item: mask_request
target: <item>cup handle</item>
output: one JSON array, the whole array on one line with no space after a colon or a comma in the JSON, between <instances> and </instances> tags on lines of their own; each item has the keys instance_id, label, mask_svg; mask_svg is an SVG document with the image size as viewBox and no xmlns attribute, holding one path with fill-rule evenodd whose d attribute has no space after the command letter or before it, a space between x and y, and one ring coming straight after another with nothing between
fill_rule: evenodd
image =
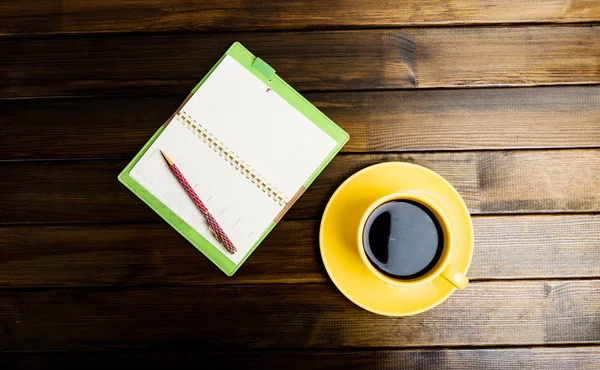
<instances>
[{"instance_id":1,"label":"cup handle","mask_svg":"<svg viewBox=\"0 0 600 370\"><path fill-rule=\"evenodd\" d=\"M457 269L452 265L450 263L442 273L442 275L446 280L452 284L457 288L461 290L465 289L468 284L469 280Z\"/></svg>"}]
</instances>

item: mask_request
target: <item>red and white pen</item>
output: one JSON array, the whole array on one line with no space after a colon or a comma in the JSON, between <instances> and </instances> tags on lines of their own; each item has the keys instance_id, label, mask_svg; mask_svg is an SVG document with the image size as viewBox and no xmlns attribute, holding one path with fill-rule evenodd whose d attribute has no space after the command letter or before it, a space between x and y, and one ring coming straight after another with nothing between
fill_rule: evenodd
<instances>
[{"instance_id":1,"label":"red and white pen","mask_svg":"<svg viewBox=\"0 0 600 370\"><path fill-rule=\"evenodd\" d=\"M229 238L222 229L204 204L200 199L188 182L174 163L164 152L160 151L162 155L169 167L169 168L180 184L204 217L205 217L207 224L209 228L215 237L229 253L234 254L237 250Z\"/></svg>"}]
</instances>

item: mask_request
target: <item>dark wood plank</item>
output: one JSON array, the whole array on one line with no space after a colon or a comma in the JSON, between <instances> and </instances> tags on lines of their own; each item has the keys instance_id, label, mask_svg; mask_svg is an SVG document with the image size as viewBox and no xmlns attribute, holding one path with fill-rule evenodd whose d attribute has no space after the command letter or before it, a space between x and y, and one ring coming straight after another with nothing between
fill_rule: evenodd
<instances>
[{"instance_id":1,"label":"dark wood plank","mask_svg":"<svg viewBox=\"0 0 600 370\"><path fill-rule=\"evenodd\" d=\"M66 99L0 100L0 134L7 139L0 148L0 159L10 159L93 158L126 156L131 159L152 135L173 113L186 97L176 97L130 98Z\"/></svg>"},{"instance_id":2,"label":"dark wood plank","mask_svg":"<svg viewBox=\"0 0 600 370\"><path fill-rule=\"evenodd\" d=\"M304 95L350 134L350 140L342 150L346 152L495 149L510 148L539 148L600 147L600 87L584 87L550 87L515 89L469 89L366 92L310 93ZM8 138L0 148L0 159L44 159L65 158L132 157L161 124L176 110L184 97L123 98L72 99L0 100L0 129L3 136Z\"/></svg>"},{"instance_id":3,"label":"dark wood plank","mask_svg":"<svg viewBox=\"0 0 600 370\"><path fill-rule=\"evenodd\" d=\"M507 278L564 277L600 277L600 215L562 216L516 216L492 217L474 217L473 222L475 233L475 249L469 275L479 278Z\"/></svg>"},{"instance_id":4,"label":"dark wood plank","mask_svg":"<svg viewBox=\"0 0 600 370\"><path fill-rule=\"evenodd\" d=\"M596 212L600 207L600 190L600 150L561 150L559 151L535 151L432 153L349 155L338 156L320 176L292 209L291 217L320 217L325 206L334 190L349 176L359 170L373 164L390 161L398 161L414 163L430 168L445 177L460 193L473 214L538 213L563 212Z\"/></svg>"},{"instance_id":5,"label":"dark wood plank","mask_svg":"<svg viewBox=\"0 0 600 370\"><path fill-rule=\"evenodd\" d=\"M414 31L415 37L418 83L419 87L432 87L510 85L530 86L560 83L565 84L588 84L600 82L600 44L599 29L595 27L566 27L472 28L440 29L418 29Z\"/></svg>"},{"instance_id":6,"label":"dark wood plank","mask_svg":"<svg viewBox=\"0 0 600 370\"><path fill-rule=\"evenodd\" d=\"M136 221L156 221L160 218L117 181L117 176L127 163L123 161L88 161L66 162L6 162L0 163L0 177L5 183L0 189L3 207L0 217L1 222L17 223L22 222L73 222L90 220L119 222Z\"/></svg>"},{"instance_id":7,"label":"dark wood plank","mask_svg":"<svg viewBox=\"0 0 600 370\"><path fill-rule=\"evenodd\" d=\"M288 221L279 224L236 274L234 278L227 277L166 224L88 225L58 226L0 226L0 248L3 257L0 261L0 287L44 287L164 285L172 284L194 285L325 282L329 281L321 262L318 246L318 221ZM473 260L468 275L470 279L571 278L600 276L600 216L540 216L474 217L473 222L476 236Z\"/></svg>"},{"instance_id":8,"label":"dark wood plank","mask_svg":"<svg viewBox=\"0 0 600 370\"><path fill-rule=\"evenodd\" d=\"M119 290L78 290L0 291L0 320L4 327L0 340L0 350L32 350L144 348L150 346L163 349L185 346L204 349L289 348L387 347L509 344L513 345L600 342L600 280L561 282L474 282L466 290L456 293L435 309L413 317L393 318L372 314L354 305L330 285L316 284L269 285L234 287L192 287Z\"/></svg>"},{"instance_id":9,"label":"dark wood plank","mask_svg":"<svg viewBox=\"0 0 600 370\"><path fill-rule=\"evenodd\" d=\"M343 149L347 152L489 149L522 148L600 147L600 87L554 87L483 89L424 90L359 93L312 94L307 97L350 134L350 140Z\"/></svg>"},{"instance_id":10,"label":"dark wood plank","mask_svg":"<svg viewBox=\"0 0 600 370\"><path fill-rule=\"evenodd\" d=\"M0 39L0 47L7 51L0 63L0 68L7 71L0 89L0 98L100 95L126 95L187 94L233 41L239 40L273 66L286 81L299 90L330 90L435 87L487 86L492 85L515 86L575 84L600 84L600 42L598 26L529 27L514 28L494 27L343 31L153 35L108 35L93 37L56 37L30 38L16 37Z\"/></svg>"},{"instance_id":11,"label":"dark wood plank","mask_svg":"<svg viewBox=\"0 0 600 370\"><path fill-rule=\"evenodd\" d=\"M514 369L595 370L600 360L600 347L559 347L557 348L471 349L465 350L445 349L395 350L380 350L372 351L362 350L334 351L329 350L245 351L226 352L222 351L203 352L199 349L186 351L166 351L100 352L8 353L2 354L3 361L11 369L33 369L48 368L102 370L116 366L142 367L146 369L157 369L172 368L197 370L200 364L211 364L211 369L237 369L244 368L277 369L349 369L381 370L398 369L411 370L434 369L456 370L473 369L488 369L505 370Z\"/></svg>"},{"instance_id":12,"label":"dark wood plank","mask_svg":"<svg viewBox=\"0 0 600 370\"><path fill-rule=\"evenodd\" d=\"M328 199L337 187L349 176L359 170L372 164L390 161L401 161L419 164L438 172L458 189L473 214L538 213L569 212L597 212L600 208L600 150L589 149L583 150L486 152L429 153L342 155L336 157L286 215L286 219L320 217ZM153 221L160 219L138 199L116 180L117 175L128 162L111 160L93 161L46 161L0 162L0 177L4 180L0 192L3 199L3 211L0 215L0 223L94 222L98 221L117 222Z\"/></svg>"},{"instance_id":13,"label":"dark wood plank","mask_svg":"<svg viewBox=\"0 0 600 370\"><path fill-rule=\"evenodd\" d=\"M447 0L443 2L428 0L403 1L399 0L384 1L332 0L311 5L302 0L281 0L277 2L224 0L174 2L167 0L156 0L129 2L113 0L88 0L84 2L69 0L40 0L33 2L14 0L5 0L0 5L0 34L34 34L100 32L130 32L196 30L243 30L397 26L402 25L427 25L556 22L591 22L600 20L600 6L596 1L538 0L525 2L484 0Z\"/></svg>"},{"instance_id":14,"label":"dark wood plank","mask_svg":"<svg viewBox=\"0 0 600 370\"><path fill-rule=\"evenodd\" d=\"M285 282L325 282L325 272L318 254L317 242L318 224L314 221L301 222L281 222L276 229L236 274L234 279L227 277L215 266L169 226L163 223L157 224L100 226L4 227L0 228L0 248L4 257L0 260L0 286L93 286L98 285L203 284L262 283Z\"/></svg>"},{"instance_id":15,"label":"dark wood plank","mask_svg":"<svg viewBox=\"0 0 600 370\"><path fill-rule=\"evenodd\" d=\"M140 36L108 35L93 37L24 38L18 37L0 39L0 48L6 52L0 60L0 70L7 70L0 88L0 98L110 94L122 95L129 94L145 95L188 94L234 41L239 41L274 67L279 75L295 88L301 90L331 90L409 87L414 85L412 38L410 34L400 30L371 31L252 33L189 34Z\"/></svg>"}]
</instances>

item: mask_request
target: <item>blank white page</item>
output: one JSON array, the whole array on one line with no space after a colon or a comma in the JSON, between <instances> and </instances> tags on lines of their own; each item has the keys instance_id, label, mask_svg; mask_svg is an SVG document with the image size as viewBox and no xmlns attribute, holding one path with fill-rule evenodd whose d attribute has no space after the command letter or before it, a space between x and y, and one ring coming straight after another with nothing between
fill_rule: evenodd
<instances>
[{"instance_id":1,"label":"blank white page","mask_svg":"<svg viewBox=\"0 0 600 370\"><path fill-rule=\"evenodd\" d=\"M130 172L130 176L237 265L283 208L281 207L210 148L175 118L152 145ZM239 251L231 256L214 237L206 225L205 219L170 171L159 151L166 153L174 162Z\"/></svg>"},{"instance_id":2,"label":"blank white page","mask_svg":"<svg viewBox=\"0 0 600 370\"><path fill-rule=\"evenodd\" d=\"M289 201L304 183L334 148L336 144L334 140L272 90L268 90L268 86L230 56L226 56L220 64L181 110L189 115L199 124L208 130L286 196Z\"/></svg>"}]
</instances>

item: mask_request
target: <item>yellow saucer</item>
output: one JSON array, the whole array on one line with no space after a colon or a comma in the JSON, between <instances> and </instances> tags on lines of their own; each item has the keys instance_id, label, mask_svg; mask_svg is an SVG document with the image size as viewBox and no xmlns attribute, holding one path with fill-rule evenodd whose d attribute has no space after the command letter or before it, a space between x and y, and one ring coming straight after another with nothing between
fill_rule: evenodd
<instances>
[{"instance_id":1,"label":"yellow saucer","mask_svg":"<svg viewBox=\"0 0 600 370\"><path fill-rule=\"evenodd\" d=\"M450 263L466 275L471 261L473 246L473 231L469 212L458 192L443 178L431 170L410 163L389 162L371 166L356 173L346 180L332 196L324 211L320 228L320 250L325 267L333 282L346 297L359 306L374 313L391 316L405 316L417 314L437 306L452 294L456 288L441 276L429 282L412 287L399 287L390 285L377 277L365 266L357 250L357 235L361 216L370 204L384 195L401 191L409 191L426 196L437 204L447 216L454 235L455 250L450 257Z\"/></svg>"}]
</instances>

